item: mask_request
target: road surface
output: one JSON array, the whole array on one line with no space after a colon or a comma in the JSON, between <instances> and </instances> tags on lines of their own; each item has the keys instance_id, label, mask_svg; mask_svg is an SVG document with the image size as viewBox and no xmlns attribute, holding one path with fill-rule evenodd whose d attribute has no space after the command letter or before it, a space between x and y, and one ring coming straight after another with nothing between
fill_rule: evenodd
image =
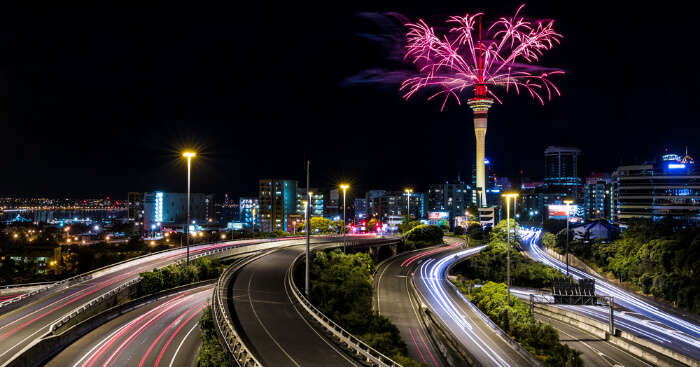
<instances>
[{"instance_id":1,"label":"road surface","mask_svg":"<svg viewBox=\"0 0 700 367\"><path fill-rule=\"evenodd\" d=\"M196 367L200 343L200 333L198 324L203 308L209 304L214 284L177 293L126 313L104 324L81 338L62 351L47 363L46 367L61 367L68 366L83 367L103 365L130 366Z\"/></svg>"},{"instance_id":2,"label":"road surface","mask_svg":"<svg viewBox=\"0 0 700 367\"><path fill-rule=\"evenodd\" d=\"M379 314L388 318L398 327L402 338L407 345L409 354L414 360L424 363L428 366L435 367L448 366L438 349L433 343L427 331L420 320L419 312L411 301L408 288L410 279L407 275L406 264L420 254L416 252L407 252L391 258L379 266L376 273L374 286L375 292L374 307Z\"/></svg>"},{"instance_id":3,"label":"road surface","mask_svg":"<svg viewBox=\"0 0 700 367\"><path fill-rule=\"evenodd\" d=\"M576 279L586 278L596 280L596 294L607 296L613 296L615 304L621 306L626 311L614 311L615 327L628 332L661 345L700 361L700 326L688 320L683 319L677 312L660 307L627 290L616 286L604 279L590 275L579 269L569 266L569 272ZM554 267L565 273L565 264L549 256L537 243L541 233L541 229L523 229L521 235L523 239L523 246L528 255L537 261ZM558 306L593 317L604 322L608 322L608 308L596 307L566 306Z\"/></svg>"},{"instance_id":4,"label":"road surface","mask_svg":"<svg viewBox=\"0 0 700 367\"><path fill-rule=\"evenodd\" d=\"M20 301L21 306L13 310L6 312L0 307L0 366L12 359L14 355L46 334L52 324L74 309L91 300L139 276L140 272L149 271L156 267L161 267L181 259L185 256L184 248L157 254L129 262L94 274L92 279L73 285L61 285L27 299ZM195 246L190 247L190 255L213 249L223 247L238 247L262 244L255 247L280 246L301 243L301 240L292 240L261 244L266 241L256 240L239 241Z\"/></svg>"},{"instance_id":5,"label":"road surface","mask_svg":"<svg viewBox=\"0 0 700 367\"><path fill-rule=\"evenodd\" d=\"M229 286L233 287L233 296L228 305L229 310L238 320L242 336L246 340L246 344L263 366L322 366L326 367L341 366L356 366L360 364L349 357L334 344L313 328L293 304L291 291L287 286L287 278L290 274L290 267L297 256L305 252L305 246L293 246L273 251L244 266L235 277Z\"/></svg>"},{"instance_id":6,"label":"road surface","mask_svg":"<svg viewBox=\"0 0 700 367\"><path fill-rule=\"evenodd\" d=\"M474 306L451 285L447 279L446 270L456 259L475 254L486 246L482 246L474 248L466 249L450 249L446 251L435 252L416 261L420 263L412 270L413 280L419 294L426 305L443 323L452 333L471 356L483 366L525 366L530 364L528 360L495 332L486 319L476 311ZM453 238L446 241L458 241Z\"/></svg>"}]
</instances>

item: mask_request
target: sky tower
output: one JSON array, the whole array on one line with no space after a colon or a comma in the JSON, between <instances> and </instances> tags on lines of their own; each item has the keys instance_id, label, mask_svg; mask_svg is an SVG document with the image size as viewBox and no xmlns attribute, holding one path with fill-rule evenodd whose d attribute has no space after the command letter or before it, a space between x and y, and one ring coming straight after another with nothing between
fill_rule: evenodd
<instances>
[{"instance_id":1,"label":"sky tower","mask_svg":"<svg viewBox=\"0 0 700 367\"><path fill-rule=\"evenodd\" d=\"M474 125L476 140L476 184L479 196L476 203L481 207L487 207L486 194L485 163L485 137L487 129L487 121L488 111L495 100L485 96L486 85L477 85L475 89L475 97L468 100L468 104L473 111L474 117Z\"/></svg>"}]
</instances>

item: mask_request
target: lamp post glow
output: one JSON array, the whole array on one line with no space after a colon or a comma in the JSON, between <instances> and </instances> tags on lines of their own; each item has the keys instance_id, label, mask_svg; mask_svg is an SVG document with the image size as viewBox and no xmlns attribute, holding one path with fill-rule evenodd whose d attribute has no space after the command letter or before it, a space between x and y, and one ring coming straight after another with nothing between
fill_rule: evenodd
<instances>
[{"instance_id":1,"label":"lamp post glow","mask_svg":"<svg viewBox=\"0 0 700 367\"><path fill-rule=\"evenodd\" d=\"M185 227L186 238L186 244L187 248L186 253L186 262L189 266L189 250L190 240L189 236L190 214L190 194L191 172L191 159L196 156L196 153L188 151L183 153L183 156L187 158L187 219Z\"/></svg>"},{"instance_id":2,"label":"lamp post glow","mask_svg":"<svg viewBox=\"0 0 700 367\"><path fill-rule=\"evenodd\" d=\"M340 187L343 191L343 225L341 229L342 230L343 240L343 244L344 254L346 250L345 247L345 236L346 216L346 192L350 185L346 184L341 184Z\"/></svg>"},{"instance_id":3,"label":"lamp post glow","mask_svg":"<svg viewBox=\"0 0 700 367\"><path fill-rule=\"evenodd\" d=\"M407 222L410 221L410 198L411 194L413 191L414 190L410 188L406 188L404 191L407 195Z\"/></svg>"},{"instance_id":4,"label":"lamp post glow","mask_svg":"<svg viewBox=\"0 0 700 367\"><path fill-rule=\"evenodd\" d=\"M506 210L507 214L507 300L509 306L510 304L510 199L512 198L514 199L518 197L518 194L512 193L510 194L504 194L503 196L506 198L507 206Z\"/></svg>"},{"instance_id":5,"label":"lamp post glow","mask_svg":"<svg viewBox=\"0 0 700 367\"><path fill-rule=\"evenodd\" d=\"M569 240L569 229L570 213L570 209L571 209L570 205L573 204L573 200L569 199L565 200L562 201L566 204L567 211L566 224L566 244L565 248L566 264L566 274L568 277L569 273L569 254L568 250Z\"/></svg>"}]
</instances>

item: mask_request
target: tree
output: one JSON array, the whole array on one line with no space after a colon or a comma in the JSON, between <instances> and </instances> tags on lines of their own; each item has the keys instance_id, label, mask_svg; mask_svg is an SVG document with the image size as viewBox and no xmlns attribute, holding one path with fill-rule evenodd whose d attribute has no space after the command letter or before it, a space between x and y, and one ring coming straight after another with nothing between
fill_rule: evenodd
<instances>
[{"instance_id":1,"label":"tree","mask_svg":"<svg viewBox=\"0 0 700 367\"><path fill-rule=\"evenodd\" d=\"M366 225L367 232L376 232L377 220L373 218L367 222L367 227Z\"/></svg>"},{"instance_id":2,"label":"tree","mask_svg":"<svg viewBox=\"0 0 700 367\"><path fill-rule=\"evenodd\" d=\"M467 233L472 240L477 240L479 241L484 239L484 230L481 224L479 223L470 223L467 229Z\"/></svg>"},{"instance_id":3,"label":"tree","mask_svg":"<svg viewBox=\"0 0 700 367\"><path fill-rule=\"evenodd\" d=\"M398 226L398 230L400 233L404 233L422 224L420 223L422 222L415 220L409 220L408 218L404 218L403 222Z\"/></svg>"},{"instance_id":4,"label":"tree","mask_svg":"<svg viewBox=\"0 0 700 367\"><path fill-rule=\"evenodd\" d=\"M418 248L442 244L443 240L443 232L440 227L433 225L420 225L403 234L403 241L409 248Z\"/></svg>"},{"instance_id":5,"label":"tree","mask_svg":"<svg viewBox=\"0 0 700 367\"><path fill-rule=\"evenodd\" d=\"M456 226L454 230L454 235L456 236L460 236L465 234L466 232L464 228L460 226Z\"/></svg>"},{"instance_id":6,"label":"tree","mask_svg":"<svg viewBox=\"0 0 700 367\"><path fill-rule=\"evenodd\" d=\"M542 242L546 247L550 248L554 248L556 244L556 236L551 233L547 232L543 234L542 238Z\"/></svg>"},{"instance_id":7,"label":"tree","mask_svg":"<svg viewBox=\"0 0 700 367\"><path fill-rule=\"evenodd\" d=\"M490 234L490 241L497 241L506 242L507 238L507 232L508 224L507 220L501 220L492 230ZM516 220L512 218L510 220L510 230L511 232L510 237L511 241L511 245L519 243L519 226Z\"/></svg>"}]
</instances>

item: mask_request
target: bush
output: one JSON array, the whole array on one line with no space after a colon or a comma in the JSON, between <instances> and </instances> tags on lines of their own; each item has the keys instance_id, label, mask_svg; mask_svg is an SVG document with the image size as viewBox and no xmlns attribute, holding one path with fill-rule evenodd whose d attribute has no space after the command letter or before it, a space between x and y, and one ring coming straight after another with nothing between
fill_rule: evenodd
<instances>
[{"instance_id":1,"label":"bush","mask_svg":"<svg viewBox=\"0 0 700 367\"><path fill-rule=\"evenodd\" d=\"M142 280L139 283L137 293L141 296L155 293L164 290L204 280L217 278L221 273L225 266L217 260L202 257L191 261L189 266L183 263L170 265L165 267L148 272L141 273Z\"/></svg>"},{"instance_id":2,"label":"bush","mask_svg":"<svg viewBox=\"0 0 700 367\"><path fill-rule=\"evenodd\" d=\"M454 235L456 236L460 236L465 234L466 232L464 228L460 226L456 226L454 230Z\"/></svg>"},{"instance_id":3,"label":"bush","mask_svg":"<svg viewBox=\"0 0 700 367\"><path fill-rule=\"evenodd\" d=\"M523 302L516 297L511 297L511 305L507 305L507 286L503 283L489 282L479 288L475 288L471 293L471 298L474 304L502 329L533 355L549 366L583 366L580 353L559 342L558 332L551 326L538 321L530 314L528 305Z\"/></svg>"},{"instance_id":4,"label":"bush","mask_svg":"<svg viewBox=\"0 0 700 367\"><path fill-rule=\"evenodd\" d=\"M407 348L400 335L398 328L387 318L379 315L371 310L372 298L371 276L375 269L375 264L369 255L364 253L348 254L336 250L328 252L318 252L313 260L311 268L311 301L323 313L338 323L345 329L382 353L397 360L413 362L401 364L405 366L421 366L416 362L411 360L407 355Z\"/></svg>"},{"instance_id":5,"label":"bush","mask_svg":"<svg viewBox=\"0 0 700 367\"><path fill-rule=\"evenodd\" d=\"M439 227L435 225L420 225L403 234L403 243L412 249L420 248L429 246L438 245L443 243L443 230Z\"/></svg>"},{"instance_id":6,"label":"bush","mask_svg":"<svg viewBox=\"0 0 700 367\"><path fill-rule=\"evenodd\" d=\"M203 311L199 323L201 334L201 344L200 353L197 360L199 367L214 367L231 365L232 361L229 361L229 357L221 343L216 333L211 307L212 306L207 306Z\"/></svg>"},{"instance_id":7,"label":"bush","mask_svg":"<svg viewBox=\"0 0 700 367\"><path fill-rule=\"evenodd\" d=\"M454 267L454 273L461 275L469 279L487 279L498 282L505 282L506 278L507 250L505 242L491 242L488 246L479 253L460 263ZM556 269L530 259L511 248L511 280L513 284L517 286L541 288L551 286L553 278L561 278L565 276Z\"/></svg>"},{"instance_id":8,"label":"bush","mask_svg":"<svg viewBox=\"0 0 700 367\"><path fill-rule=\"evenodd\" d=\"M484 230L481 224L470 224L467 229L467 233L472 240L477 240L479 241L484 240Z\"/></svg>"}]
</instances>

